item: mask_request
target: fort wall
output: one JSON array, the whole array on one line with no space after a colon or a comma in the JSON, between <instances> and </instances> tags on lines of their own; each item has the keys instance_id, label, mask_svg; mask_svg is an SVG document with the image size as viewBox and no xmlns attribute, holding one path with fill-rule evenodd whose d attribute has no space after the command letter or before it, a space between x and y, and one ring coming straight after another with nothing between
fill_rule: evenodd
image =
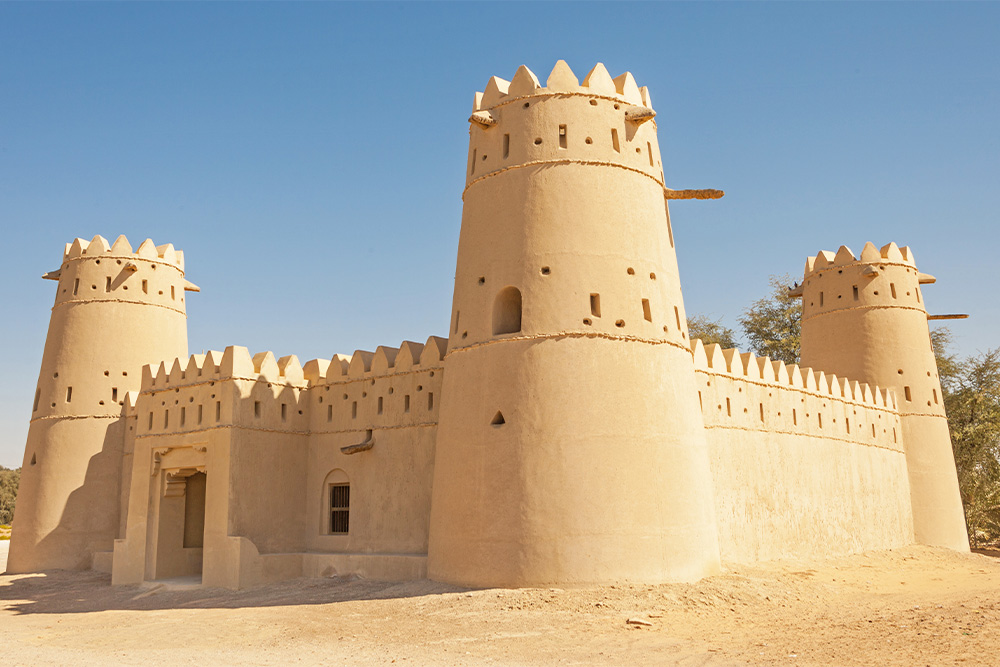
<instances>
[{"instance_id":1,"label":"fort wall","mask_svg":"<svg viewBox=\"0 0 1000 667\"><path fill-rule=\"evenodd\" d=\"M900 546L914 541L906 464L899 417L892 392L809 369L793 366L695 341L693 348L698 386L698 395L708 440L722 556L728 562L749 562L784 557L810 557Z\"/></svg>"}]
</instances>

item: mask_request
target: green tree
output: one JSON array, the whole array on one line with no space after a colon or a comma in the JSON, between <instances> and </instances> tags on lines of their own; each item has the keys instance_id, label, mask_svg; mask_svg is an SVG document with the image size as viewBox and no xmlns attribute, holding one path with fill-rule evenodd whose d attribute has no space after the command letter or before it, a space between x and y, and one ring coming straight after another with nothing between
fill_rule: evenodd
<instances>
[{"instance_id":1,"label":"green tree","mask_svg":"<svg viewBox=\"0 0 1000 667\"><path fill-rule=\"evenodd\" d=\"M974 547L997 543L1000 539L1000 347L959 361L947 351L952 336L946 328L934 330L931 337L935 352L949 426L961 494L970 540Z\"/></svg>"},{"instance_id":2,"label":"green tree","mask_svg":"<svg viewBox=\"0 0 1000 667\"><path fill-rule=\"evenodd\" d=\"M721 323L721 319L713 320L704 315L695 315L687 318L688 333L691 340L701 339L705 345L718 344L725 348L732 348L739 347L735 332Z\"/></svg>"},{"instance_id":3,"label":"green tree","mask_svg":"<svg viewBox=\"0 0 1000 667\"><path fill-rule=\"evenodd\" d=\"M0 525L6 525L12 523L20 476L20 468L12 470L0 466Z\"/></svg>"},{"instance_id":4,"label":"green tree","mask_svg":"<svg viewBox=\"0 0 1000 667\"><path fill-rule=\"evenodd\" d=\"M790 296L789 291L792 281L788 274L770 276L771 293L755 301L746 309L738 320L750 350L757 356L764 356L790 364L798 363L800 356L801 323L802 309L801 298Z\"/></svg>"}]
</instances>

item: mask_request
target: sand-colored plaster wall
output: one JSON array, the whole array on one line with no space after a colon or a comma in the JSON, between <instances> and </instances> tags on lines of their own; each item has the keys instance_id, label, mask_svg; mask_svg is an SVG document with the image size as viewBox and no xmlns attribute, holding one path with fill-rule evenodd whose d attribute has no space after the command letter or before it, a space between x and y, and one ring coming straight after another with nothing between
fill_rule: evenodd
<instances>
[{"instance_id":1,"label":"sand-colored plaster wall","mask_svg":"<svg viewBox=\"0 0 1000 667\"><path fill-rule=\"evenodd\" d=\"M698 393L708 439L722 555L725 561L746 563L784 557L809 557L899 547L913 542L912 513L900 422L891 393L808 369L786 365L713 345L706 349L697 340L693 346L697 371Z\"/></svg>"}]
</instances>

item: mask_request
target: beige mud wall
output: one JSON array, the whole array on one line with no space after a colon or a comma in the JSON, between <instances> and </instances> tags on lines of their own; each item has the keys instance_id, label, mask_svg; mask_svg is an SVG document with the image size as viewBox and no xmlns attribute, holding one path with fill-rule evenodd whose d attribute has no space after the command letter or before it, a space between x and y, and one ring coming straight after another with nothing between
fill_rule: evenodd
<instances>
[{"instance_id":1,"label":"beige mud wall","mask_svg":"<svg viewBox=\"0 0 1000 667\"><path fill-rule=\"evenodd\" d=\"M712 346L705 348L696 340L694 347L698 392L709 445L721 553L724 561L742 563L785 557L806 558L898 547L913 542L908 480L899 419L890 393L811 370Z\"/></svg>"},{"instance_id":2,"label":"beige mud wall","mask_svg":"<svg viewBox=\"0 0 1000 667\"><path fill-rule=\"evenodd\" d=\"M135 252L122 235L112 245L99 235L89 242L79 239L67 245L60 268L45 276L58 281L36 392L23 463L19 498L7 571L24 572L56 568L74 569L107 566L106 559L119 532L124 426L121 419L126 392L139 390L141 366L187 353L185 290L194 288L184 278L183 255L169 245L157 246L147 239Z\"/></svg>"},{"instance_id":3,"label":"beige mud wall","mask_svg":"<svg viewBox=\"0 0 1000 667\"><path fill-rule=\"evenodd\" d=\"M353 573L376 579L409 579L425 577L428 528L437 426L443 376L444 339L432 337L424 344L405 341L399 348L379 347L375 352L357 351L349 358L338 356L330 362L315 362L317 372L326 371L311 381L312 420L306 481L305 575L314 576ZM347 483L350 487L349 533L331 533L330 485ZM359 445L359 452L345 453L343 449Z\"/></svg>"}]
</instances>

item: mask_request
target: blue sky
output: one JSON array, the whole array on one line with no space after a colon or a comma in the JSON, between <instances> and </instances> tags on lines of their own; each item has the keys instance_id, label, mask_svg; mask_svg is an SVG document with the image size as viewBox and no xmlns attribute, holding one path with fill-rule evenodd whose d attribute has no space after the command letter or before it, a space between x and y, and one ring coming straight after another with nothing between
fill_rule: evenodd
<instances>
[{"instance_id":1,"label":"blue sky","mask_svg":"<svg viewBox=\"0 0 1000 667\"><path fill-rule=\"evenodd\" d=\"M800 274L806 256L845 243L858 252L866 240L912 246L920 268L940 279L924 293L931 312L966 312L973 318L951 324L961 354L1000 346L996 269L1000 144L1000 4L808 3L488 3L218 3L0 3L0 222L6 242L0 343L7 352L7 380L0 389L0 465L19 466L55 285L38 277L59 265L64 242L97 234L171 242L186 252L189 279L204 288L188 302L191 352L237 344L308 359L447 333L460 218L468 123L473 95L495 74L509 79L525 63L544 80L556 59L565 58L581 78L599 60L616 76L628 68L651 92L669 186L722 188L728 195L721 201L673 203L672 214L687 311L721 317L732 326L744 306L766 292L769 273Z\"/></svg>"}]
</instances>

